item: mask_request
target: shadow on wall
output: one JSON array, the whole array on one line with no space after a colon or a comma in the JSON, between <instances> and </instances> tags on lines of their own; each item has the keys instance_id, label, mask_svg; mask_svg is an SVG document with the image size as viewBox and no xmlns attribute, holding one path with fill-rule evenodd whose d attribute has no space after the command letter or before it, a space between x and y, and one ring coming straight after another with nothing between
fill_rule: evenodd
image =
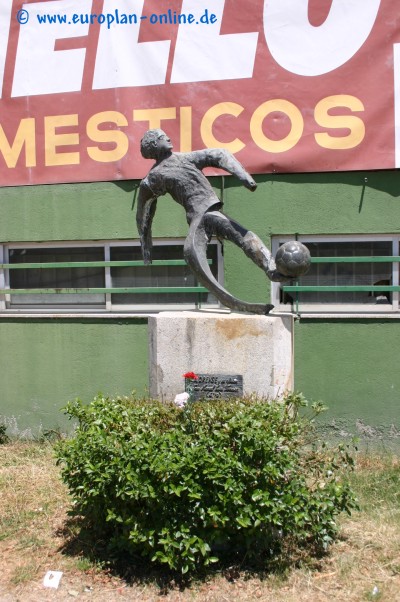
<instances>
[{"instance_id":1,"label":"shadow on wall","mask_svg":"<svg viewBox=\"0 0 400 602\"><path fill-rule=\"evenodd\" d=\"M125 192L130 193L134 191L138 188L139 184L139 182L135 180L126 180L120 181L122 180L118 181L114 181L113 184L115 185Z\"/></svg>"},{"instance_id":2,"label":"shadow on wall","mask_svg":"<svg viewBox=\"0 0 400 602\"><path fill-rule=\"evenodd\" d=\"M400 196L400 174L398 170L381 170L375 171L332 172L312 173L288 173L255 175L256 182L280 186L279 203L282 199L280 193L286 185L293 187L299 185L300 196L307 194L307 203L318 202L317 194L321 194L323 198L341 198L343 204L344 200L348 199L357 204L353 207L359 215L363 212L364 198L369 191L376 190L375 199L384 202L388 202ZM223 188L227 190L235 186L231 178L223 178ZM358 189L355 194L351 192L354 188Z\"/></svg>"},{"instance_id":3,"label":"shadow on wall","mask_svg":"<svg viewBox=\"0 0 400 602\"><path fill-rule=\"evenodd\" d=\"M339 172L305 173L288 173L255 175L256 182L278 182L292 184L301 184L305 185L312 184L334 185L341 184L350 186L365 187L373 188L393 197L400 197L400 174L398 170L379 170L377 171L361 171ZM229 188L236 185L233 178L225 178L225 188Z\"/></svg>"}]
</instances>

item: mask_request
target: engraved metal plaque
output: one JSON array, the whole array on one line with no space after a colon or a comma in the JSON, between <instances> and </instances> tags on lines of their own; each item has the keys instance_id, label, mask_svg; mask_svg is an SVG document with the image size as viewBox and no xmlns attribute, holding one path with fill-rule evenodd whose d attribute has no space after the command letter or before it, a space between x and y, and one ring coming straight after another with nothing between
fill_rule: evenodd
<instances>
[{"instance_id":1,"label":"engraved metal plaque","mask_svg":"<svg viewBox=\"0 0 400 602\"><path fill-rule=\"evenodd\" d=\"M195 401L200 400L206 400L225 399L233 397L243 397L243 376L241 375L204 374L198 374L198 380L185 380L185 390L189 392L187 387L190 387L192 394L192 399Z\"/></svg>"}]
</instances>

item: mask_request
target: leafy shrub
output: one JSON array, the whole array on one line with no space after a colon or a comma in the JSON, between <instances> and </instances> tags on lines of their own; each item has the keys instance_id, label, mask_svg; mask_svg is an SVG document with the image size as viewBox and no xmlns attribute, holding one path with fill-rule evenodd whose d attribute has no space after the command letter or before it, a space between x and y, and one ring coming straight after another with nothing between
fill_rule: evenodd
<instances>
[{"instance_id":1,"label":"leafy shrub","mask_svg":"<svg viewBox=\"0 0 400 602\"><path fill-rule=\"evenodd\" d=\"M346 448L328 449L309 442L313 418L322 408L315 406L312 418L300 418L298 409L306 403L301 395L290 394L281 402L270 403L254 399L191 403L182 410L173 405L146 400L97 398L88 406L78 401L67 404L66 413L79 422L73 438L60 442L57 447L57 460L62 466L62 476L73 497L73 515L82 516L96 535L109 543L109 551L139 554L184 573L216 561L226 550L257 554L272 553L286 540L326 548L336 534L336 516L355 507L355 499L349 486L341 477L343 469L353 465Z\"/></svg>"}]
</instances>

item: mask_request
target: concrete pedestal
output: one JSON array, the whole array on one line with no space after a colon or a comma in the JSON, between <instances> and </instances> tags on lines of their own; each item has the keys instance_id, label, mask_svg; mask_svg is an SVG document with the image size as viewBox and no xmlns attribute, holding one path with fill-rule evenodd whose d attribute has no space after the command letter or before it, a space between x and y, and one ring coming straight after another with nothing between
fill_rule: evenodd
<instances>
[{"instance_id":1,"label":"concrete pedestal","mask_svg":"<svg viewBox=\"0 0 400 602\"><path fill-rule=\"evenodd\" d=\"M184 391L184 380L182 376L187 371L209 374L243 374L243 391L245 396L254 393L261 397L274 399L293 388L293 317L289 315L281 316L266 316L201 312L165 312L149 318L149 345L150 391L151 397L166 400L173 400L175 395Z\"/></svg>"}]
</instances>

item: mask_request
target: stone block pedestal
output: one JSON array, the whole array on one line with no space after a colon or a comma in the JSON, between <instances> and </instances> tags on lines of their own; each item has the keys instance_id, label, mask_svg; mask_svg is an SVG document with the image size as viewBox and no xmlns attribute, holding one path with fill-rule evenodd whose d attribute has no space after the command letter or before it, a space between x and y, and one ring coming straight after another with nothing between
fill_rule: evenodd
<instances>
[{"instance_id":1,"label":"stone block pedestal","mask_svg":"<svg viewBox=\"0 0 400 602\"><path fill-rule=\"evenodd\" d=\"M192 371L196 373L211 374L243 375L243 391L245 396L254 393L259 396L274 399L293 388L293 317L289 315L266 316L201 312L164 312L149 318L149 363L150 397L172 401L175 395L184 391L184 380L182 376L185 372Z\"/></svg>"}]
</instances>

